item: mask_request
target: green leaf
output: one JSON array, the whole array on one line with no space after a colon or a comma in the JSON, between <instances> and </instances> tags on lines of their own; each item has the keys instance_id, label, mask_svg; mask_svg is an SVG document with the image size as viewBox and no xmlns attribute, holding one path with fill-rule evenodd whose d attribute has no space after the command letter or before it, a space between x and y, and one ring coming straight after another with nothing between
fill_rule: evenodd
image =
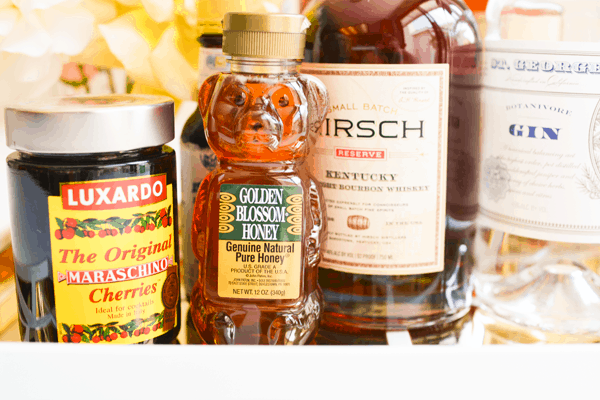
<instances>
[{"instance_id":1,"label":"green leaf","mask_svg":"<svg viewBox=\"0 0 600 400\"><path fill-rule=\"evenodd\" d=\"M97 328L103 326L103 324L94 324L89 326L92 328Z\"/></svg>"},{"instance_id":2,"label":"green leaf","mask_svg":"<svg viewBox=\"0 0 600 400\"><path fill-rule=\"evenodd\" d=\"M104 229L100 227L98 227L100 226L88 224L91 229L98 231Z\"/></svg>"},{"instance_id":3,"label":"green leaf","mask_svg":"<svg viewBox=\"0 0 600 400\"><path fill-rule=\"evenodd\" d=\"M134 322L132 321L131 321L126 324L121 326L123 327L122 329L127 331L131 329L132 329L133 325L134 327Z\"/></svg>"},{"instance_id":4,"label":"green leaf","mask_svg":"<svg viewBox=\"0 0 600 400\"><path fill-rule=\"evenodd\" d=\"M86 326L84 324L83 328L85 333L86 332L91 337L93 336L93 332Z\"/></svg>"},{"instance_id":5,"label":"green leaf","mask_svg":"<svg viewBox=\"0 0 600 400\"><path fill-rule=\"evenodd\" d=\"M98 222L99 221L95 218L89 218L82 221L85 223L92 223L97 224Z\"/></svg>"},{"instance_id":6,"label":"green leaf","mask_svg":"<svg viewBox=\"0 0 600 400\"><path fill-rule=\"evenodd\" d=\"M88 339L88 337L84 335L81 335L81 338L83 342L90 343L90 339Z\"/></svg>"},{"instance_id":7,"label":"green leaf","mask_svg":"<svg viewBox=\"0 0 600 400\"><path fill-rule=\"evenodd\" d=\"M69 326L63 323L61 324L63 328L67 334L68 335L72 334L71 333Z\"/></svg>"},{"instance_id":8,"label":"green leaf","mask_svg":"<svg viewBox=\"0 0 600 400\"><path fill-rule=\"evenodd\" d=\"M115 228L119 229L123 229L124 227L125 226L120 223L116 221L111 221L110 224L112 226Z\"/></svg>"},{"instance_id":9,"label":"green leaf","mask_svg":"<svg viewBox=\"0 0 600 400\"><path fill-rule=\"evenodd\" d=\"M147 223L145 219L142 219L141 222L141 226L145 229L147 225Z\"/></svg>"},{"instance_id":10,"label":"green leaf","mask_svg":"<svg viewBox=\"0 0 600 400\"><path fill-rule=\"evenodd\" d=\"M127 325L127 324L123 325L119 325L119 327L122 331L126 331L130 328Z\"/></svg>"},{"instance_id":11,"label":"green leaf","mask_svg":"<svg viewBox=\"0 0 600 400\"><path fill-rule=\"evenodd\" d=\"M132 226L134 226L138 224L141 220L140 218L136 218L133 223Z\"/></svg>"},{"instance_id":12,"label":"green leaf","mask_svg":"<svg viewBox=\"0 0 600 400\"><path fill-rule=\"evenodd\" d=\"M143 216L143 214L137 213L133 213L135 214L131 214L135 217L139 217Z\"/></svg>"},{"instance_id":13,"label":"green leaf","mask_svg":"<svg viewBox=\"0 0 600 400\"><path fill-rule=\"evenodd\" d=\"M78 229L77 230L76 228L75 233L78 237L84 238L85 236L82 230Z\"/></svg>"},{"instance_id":14,"label":"green leaf","mask_svg":"<svg viewBox=\"0 0 600 400\"><path fill-rule=\"evenodd\" d=\"M58 218L55 218L59 227L61 230L64 229L63 221Z\"/></svg>"},{"instance_id":15,"label":"green leaf","mask_svg":"<svg viewBox=\"0 0 600 400\"><path fill-rule=\"evenodd\" d=\"M129 220L125 220L123 223L124 226L129 226L132 221L132 219L127 219Z\"/></svg>"},{"instance_id":16,"label":"green leaf","mask_svg":"<svg viewBox=\"0 0 600 400\"><path fill-rule=\"evenodd\" d=\"M109 217L111 218L106 219L106 222L109 222L120 219L119 217L115 216L113 217Z\"/></svg>"},{"instance_id":17,"label":"green leaf","mask_svg":"<svg viewBox=\"0 0 600 400\"><path fill-rule=\"evenodd\" d=\"M116 321L112 321L114 322L110 322L105 325L109 326L113 326L117 324L118 322Z\"/></svg>"}]
</instances>

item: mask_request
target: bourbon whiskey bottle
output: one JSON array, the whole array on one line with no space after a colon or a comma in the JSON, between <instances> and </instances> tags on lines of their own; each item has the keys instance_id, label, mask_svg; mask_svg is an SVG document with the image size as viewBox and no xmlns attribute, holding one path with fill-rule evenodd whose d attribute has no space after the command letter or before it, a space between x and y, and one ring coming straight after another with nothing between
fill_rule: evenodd
<instances>
[{"instance_id":1,"label":"bourbon whiskey bottle","mask_svg":"<svg viewBox=\"0 0 600 400\"><path fill-rule=\"evenodd\" d=\"M323 187L327 206L329 234L319 272L325 299L324 323L334 329L407 329L456 320L467 312L471 303L472 242L477 211L477 183L479 135L479 81L477 71L480 40L473 14L461 0L407 0L403 1L326 0L313 3L305 11L312 24L307 36L306 55L302 70L324 81L330 95L330 107L312 156L312 171Z\"/></svg>"},{"instance_id":2,"label":"bourbon whiskey bottle","mask_svg":"<svg viewBox=\"0 0 600 400\"><path fill-rule=\"evenodd\" d=\"M202 182L196 200L192 241L200 265L199 278L193 289L191 307L194 324L205 342L217 344L309 344L315 337L322 311L322 293L317 282L317 267L320 257L320 247L325 235L325 223L321 188L308 172L305 161L309 146L309 134L314 134L323 121L327 107L327 94L321 81L297 73L298 59L302 58L308 20L302 15L229 13L224 18L223 52L231 56L231 72L209 76L200 89L199 104L207 134L208 143L218 157L218 165Z\"/></svg>"}]
</instances>

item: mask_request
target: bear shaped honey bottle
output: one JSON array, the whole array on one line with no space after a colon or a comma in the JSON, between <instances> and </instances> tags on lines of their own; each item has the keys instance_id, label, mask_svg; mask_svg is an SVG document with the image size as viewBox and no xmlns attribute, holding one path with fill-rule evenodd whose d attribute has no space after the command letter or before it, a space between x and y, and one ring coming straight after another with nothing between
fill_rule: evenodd
<instances>
[{"instance_id":1,"label":"bear shaped honey bottle","mask_svg":"<svg viewBox=\"0 0 600 400\"><path fill-rule=\"evenodd\" d=\"M231 72L212 75L200 88L199 103L209 144L219 159L219 165L202 181L195 204L192 243L199 262L199 278L193 289L191 304L193 322L204 342L218 344L308 344L314 339L322 311L322 293L317 281L317 266L320 259L320 248L325 238L326 222L322 193L319 185L308 172L304 162L309 150L310 138L316 135L325 117L328 101L325 86L314 77L297 73L298 61L303 58L305 31L309 24L302 15L228 13L224 18L223 52L231 57Z\"/></svg>"}]
</instances>

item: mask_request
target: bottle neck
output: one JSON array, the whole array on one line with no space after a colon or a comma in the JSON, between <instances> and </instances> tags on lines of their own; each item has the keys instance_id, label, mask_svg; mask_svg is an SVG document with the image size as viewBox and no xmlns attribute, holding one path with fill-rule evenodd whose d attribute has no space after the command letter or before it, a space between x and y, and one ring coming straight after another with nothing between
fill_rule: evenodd
<instances>
[{"instance_id":1,"label":"bottle neck","mask_svg":"<svg viewBox=\"0 0 600 400\"><path fill-rule=\"evenodd\" d=\"M223 36L222 34L204 34L197 38L197 40L203 48L209 48L218 49L222 48Z\"/></svg>"},{"instance_id":2,"label":"bottle neck","mask_svg":"<svg viewBox=\"0 0 600 400\"><path fill-rule=\"evenodd\" d=\"M271 75L276 74L296 74L298 69L299 62L297 60L283 59L268 59L232 56L230 63L232 73L259 74Z\"/></svg>"}]
</instances>

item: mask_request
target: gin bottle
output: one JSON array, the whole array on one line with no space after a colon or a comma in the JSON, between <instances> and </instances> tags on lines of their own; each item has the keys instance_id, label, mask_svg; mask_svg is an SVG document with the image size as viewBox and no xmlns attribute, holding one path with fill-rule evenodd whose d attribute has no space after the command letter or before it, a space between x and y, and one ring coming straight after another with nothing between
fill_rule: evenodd
<instances>
[{"instance_id":1,"label":"gin bottle","mask_svg":"<svg viewBox=\"0 0 600 400\"><path fill-rule=\"evenodd\" d=\"M600 105L598 43L600 39L599 6L597 2L568 0L550 1L519 1L491 0L487 8L486 60L482 98L484 112L481 175L481 224L477 236L476 292L482 309L505 320L536 331L590 338L600 330L600 278L597 274L600 263Z\"/></svg>"}]
</instances>

